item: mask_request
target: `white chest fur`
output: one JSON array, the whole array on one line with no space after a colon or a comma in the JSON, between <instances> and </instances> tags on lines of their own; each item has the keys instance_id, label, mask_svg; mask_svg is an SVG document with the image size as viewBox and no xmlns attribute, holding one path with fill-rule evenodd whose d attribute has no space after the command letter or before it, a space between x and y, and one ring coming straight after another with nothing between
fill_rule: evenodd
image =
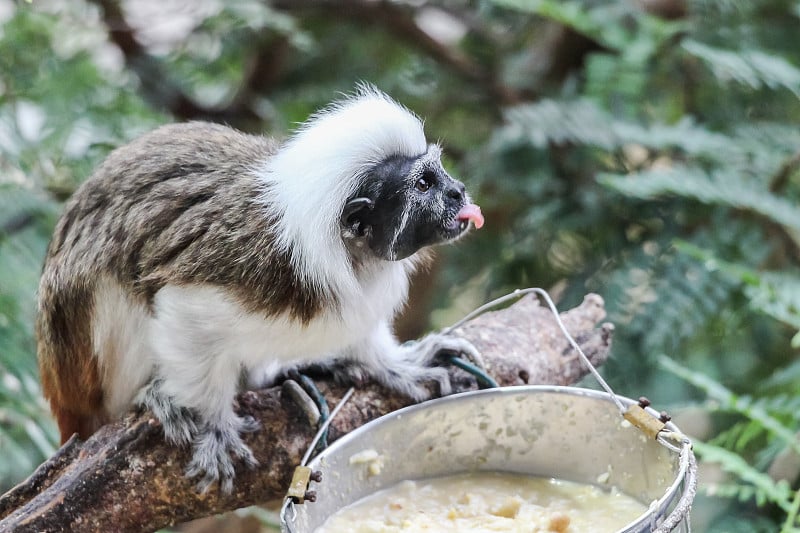
<instances>
[{"instance_id":1,"label":"white chest fur","mask_svg":"<svg viewBox=\"0 0 800 533\"><path fill-rule=\"evenodd\" d=\"M106 395L106 409L114 415L127 408L151 374L182 376L183 388L171 392L190 403L190 397L202 396L210 374L219 374L219 380L227 380L242 371L257 372L254 381L258 382L283 367L325 359L366 338L383 322L389 322L407 297L407 264L398 261L364 276L359 283L360 289L339 295L339 305L304 324L285 315L271 316L246 311L224 288L207 285L166 285L155 295L152 315L143 321L144 307L124 297L121 288L108 279L104 281L102 295L98 292L97 301L113 301L114 313L105 313L95 320L93 331L96 350L103 373L104 389L111 392ZM136 318L135 332L131 331L131 318Z\"/></svg>"},{"instance_id":2,"label":"white chest fur","mask_svg":"<svg viewBox=\"0 0 800 533\"><path fill-rule=\"evenodd\" d=\"M393 268L364 282L360 293L340 295L340 305L319 315L306 324L283 315L271 317L245 311L235 300L222 289L207 285L185 286L166 285L156 296L153 341L167 345L178 343L191 345L201 353L213 352L233 363L237 363L248 369L273 361L292 364L311 361L330 356L368 335L380 321L390 320L396 310L405 300L407 289L406 273Z\"/></svg>"}]
</instances>

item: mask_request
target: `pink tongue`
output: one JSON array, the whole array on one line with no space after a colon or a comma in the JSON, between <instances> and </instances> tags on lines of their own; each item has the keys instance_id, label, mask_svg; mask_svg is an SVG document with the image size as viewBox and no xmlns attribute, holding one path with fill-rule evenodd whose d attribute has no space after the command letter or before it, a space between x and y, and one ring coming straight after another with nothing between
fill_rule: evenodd
<instances>
[{"instance_id":1,"label":"pink tongue","mask_svg":"<svg viewBox=\"0 0 800 533\"><path fill-rule=\"evenodd\" d=\"M474 204L467 204L457 213L456 218L458 221L465 220L472 221L476 229L480 229L484 224L484 218L481 212L480 207Z\"/></svg>"}]
</instances>

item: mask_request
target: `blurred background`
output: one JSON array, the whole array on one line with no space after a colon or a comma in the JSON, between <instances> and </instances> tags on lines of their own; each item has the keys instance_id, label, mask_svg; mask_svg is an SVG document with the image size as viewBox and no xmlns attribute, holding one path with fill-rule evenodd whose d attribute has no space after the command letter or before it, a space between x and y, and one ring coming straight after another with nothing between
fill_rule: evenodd
<instances>
[{"instance_id":1,"label":"blurred background","mask_svg":"<svg viewBox=\"0 0 800 533\"><path fill-rule=\"evenodd\" d=\"M701 491L693 516L697 532L799 532L800 399L800 0L488 0L484 1L274 0L0 0L0 491L20 481L57 448L56 433L38 385L32 329L37 281L49 236L63 202L111 149L164 122L204 119L284 137L311 112L365 80L373 83L424 117L427 135L443 143L450 172L465 182L486 215L486 227L440 253L431 271L417 278L412 302L398 329L407 338L450 323L485 300L523 286L541 286L553 292L562 308L574 307L588 291L601 294L616 330L613 355L602 371L618 392L631 397L646 395L695 438L702 463Z\"/></svg>"}]
</instances>

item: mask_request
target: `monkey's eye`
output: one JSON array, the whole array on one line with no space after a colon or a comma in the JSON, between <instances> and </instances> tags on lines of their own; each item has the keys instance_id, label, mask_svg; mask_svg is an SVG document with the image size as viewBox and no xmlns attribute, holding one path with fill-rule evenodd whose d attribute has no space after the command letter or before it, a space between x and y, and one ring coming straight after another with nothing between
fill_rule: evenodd
<instances>
[{"instance_id":1,"label":"monkey's eye","mask_svg":"<svg viewBox=\"0 0 800 533\"><path fill-rule=\"evenodd\" d=\"M424 193L428 191L431 187L433 185L432 180L423 176L418 179L415 184L415 188L419 191Z\"/></svg>"}]
</instances>

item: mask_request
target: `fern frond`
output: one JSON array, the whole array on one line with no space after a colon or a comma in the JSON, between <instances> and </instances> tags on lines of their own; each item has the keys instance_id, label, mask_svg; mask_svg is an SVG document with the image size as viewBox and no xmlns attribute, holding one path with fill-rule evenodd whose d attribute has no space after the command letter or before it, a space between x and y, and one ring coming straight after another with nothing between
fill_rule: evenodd
<instances>
[{"instance_id":1,"label":"fern frond","mask_svg":"<svg viewBox=\"0 0 800 533\"><path fill-rule=\"evenodd\" d=\"M673 124L657 123L647 125L613 117L590 100L559 100L545 99L536 103L514 106L505 111L505 126L496 133L493 142L497 145L529 145L541 149L551 143L558 144L568 143L610 151L629 145L643 146L655 151L676 150L689 156L701 157L743 167L751 158L751 152L762 148L760 143L752 150L745 150L741 140L708 129L696 123L693 118L686 116ZM756 144L755 140L749 144Z\"/></svg>"},{"instance_id":2,"label":"fern frond","mask_svg":"<svg viewBox=\"0 0 800 533\"><path fill-rule=\"evenodd\" d=\"M740 502L746 502L755 499L758 489L753 485L738 483L708 483L703 485L704 492L709 496L736 500Z\"/></svg>"},{"instance_id":3,"label":"fern frond","mask_svg":"<svg viewBox=\"0 0 800 533\"><path fill-rule=\"evenodd\" d=\"M762 383L762 387L766 390L772 389L796 391L797 383L800 383L800 360L795 360L784 367L778 369ZM796 413L800 414L800 405Z\"/></svg>"},{"instance_id":4,"label":"fern frond","mask_svg":"<svg viewBox=\"0 0 800 533\"><path fill-rule=\"evenodd\" d=\"M750 421L747 421L734 424L726 429L722 430L710 441L714 444L741 454L750 441L758 435L764 435L763 427ZM715 402L707 402L706 407L709 412L718 412L718 407Z\"/></svg>"},{"instance_id":5,"label":"fern frond","mask_svg":"<svg viewBox=\"0 0 800 533\"><path fill-rule=\"evenodd\" d=\"M683 49L705 62L708 67L718 80L722 82L734 81L748 86L754 89L768 87L773 89L781 87L785 88L800 97L800 70L781 57L765 53L758 50L747 50L735 51L716 48L697 41L689 39L682 43Z\"/></svg>"},{"instance_id":6,"label":"fern frond","mask_svg":"<svg viewBox=\"0 0 800 533\"><path fill-rule=\"evenodd\" d=\"M748 500L753 498L757 505L761 506L767 503L775 504L786 512L790 512L794 494L785 480L776 482L768 475L754 468L743 458L738 454L717 446L701 442L694 442L694 449L704 461L718 464L725 471L734 475L751 487L752 491L742 488L736 489L737 485L720 485L714 486L718 495L725 495L729 497L743 497Z\"/></svg>"},{"instance_id":7,"label":"fern frond","mask_svg":"<svg viewBox=\"0 0 800 533\"><path fill-rule=\"evenodd\" d=\"M787 419L800 420L800 396L792 394L777 394L772 396L763 396L753 399L753 404L759 408L777 417L782 417Z\"/></svg>"},{"instance_id":8,"label":"fern frond","mask_svg":"<svg viewBox=\"0 0 800 533\"><path fill-rule=\"evenodd\" d=\"M619 147L624 141L611 125L613 121L609 115L587 100L563 101L546 99L537 103L521 105L507 109L504 114L506 125L496 134L495 143L510 144L525 144L544 149L550 143L560 144L569 143L590 146L608 150Z\"/></svg>"},{"instance_id":9,"label":"fern frond","mask_svg":"<svg viewBox=\"0 0 800 533\"><path fill-rule=\"evenodd\" d=\"M642 250L620 259L621 266L611 273L603 283L603 294L609 296L609 318L619 325L624 325L628 336L640 336L640 348L644 353L655 354L668 350L679 350L684 342L707 330L712 322L719 319L720 311L727 307L738 285L704 269L695 262L670 250L668 242L661 245L667 251L652 255Z\"/></svg>"},{"instance_id":10,"label":"fern frond","mask_svg":"<svg viewBox=\"0 0 800 533\"><path fill-rule=\"evenodd\" d=\"M675 196L691 198L702 203L727 206L756 213L764 218L778 223L793 230L800 231L800 210L792 203L770 192L733 170L708 172L696 167L679 166L666 170L650 170L628 175L600 174L597 179L601 184L626 196L647 199L654 199L664 196Z\"/></svg>"},{"instance_id":11,"label":"fern frond","mask_svg":"<svg viewBox=\"0 0 800 533\"><path fill-rule=\"evenodd\" d=\"M745 453L750 445L762 438L766 437L768 433L761 423L751 420L743 420L722 431L711 440L710 442L741 454ZM719 406L715 401L711 401L706 404L707 409L711 412L715 412L719 411Z\"/></svg>"},{"instance_id":12,"label":"fern frond","mask_svg":"<svg viewBox=\"0 0 800 533\"><path fill-rule=\"evenodd\" d=\"M800 278L797 273L781 272L759 273L757 284L750 284L745 287L746 294L750 299L750 306L798 330L792 341L793 348L800 347Z\"/></svg>"},{"instance_id":13,"label":"fern frond","mask_svg":"<svg viewBox=\"0 0 800 533\"><path fill-rule=\"evenodd\" d=\"M800 145L800 130L793 124L785 124L761 121L753 123L737 124L733 132L735 138L744 145L755 145L759 151L763 151L771 156L778 154L785 156L796 151Z\"/></svg>"},{"instance_id":14,"label":"fern frond","mask_svg":"<svg viewBox=\"0 0 800 533\"><path fill-rule=\"evenodd\" d=\"M703 374L689 369L679 364L666 356L662 355L657 359L661 367L702 390L712 399L718 403L719 409L739 414L761 425L766 430L782 441L787 446L792 448L796 453L800 454L800 443L795 436L795 428L788 427L765 410L763 404L755 403L751 397L746 395L737 395L718 382Z\"/></svg>"},{"instance_id":15,"label":"fern frond","mask_svg":"<svg viewBox=\"0 0 800 533\"><path fill-rule=\"evenodd\" d=\"M790 510L789 511L781 529L781 533L797 533L800 525L800 488L795 493ZM798 6L798 10L800 10L800 6Z\"/></svg>"},{"instance_id":16,"label":"fern frond","mask_svg":"<svg viewBox=\"0 0 800 533\"><path fill-rule=\"evenodd\" d=\"M743 265L722 260L715 256L712 252L685 241L676 241L674 244L677 249L703 262L707 267L721 272L738 282L744 284L745 293L749 299L749 304L752 309L770 316L798 330L792 341L792 345L797 348L800 344L800 275L794 272L759 272Z\"/></svg>"}]
</instances>

